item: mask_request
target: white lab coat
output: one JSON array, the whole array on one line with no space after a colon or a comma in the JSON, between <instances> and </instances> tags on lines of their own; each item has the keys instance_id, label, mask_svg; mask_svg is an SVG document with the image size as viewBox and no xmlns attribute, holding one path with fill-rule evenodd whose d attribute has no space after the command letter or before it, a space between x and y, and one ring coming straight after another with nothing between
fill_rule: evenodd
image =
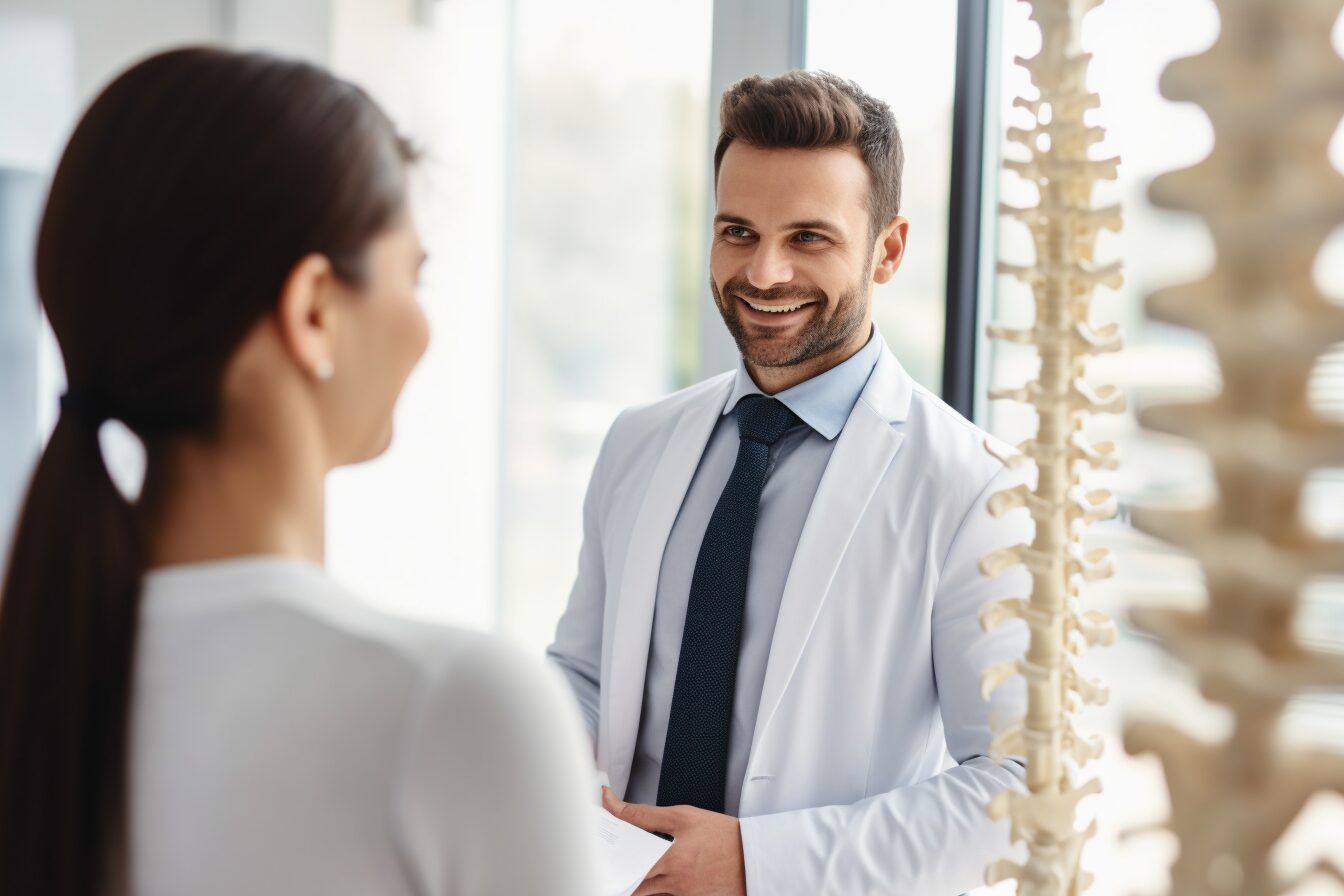
<instances>
[{"instance_id":1,"label":"white lab coat","mask_svg":"<svg viewBox=\"0 0 1344 896\"><path fill-rule=\"evenodd\" d=\"M1010 853L1005 822L991 822L984 807L993 794L1020 784L1021 767L990 761L990 719L1021 715L1026 697L1020 678L999 689L990 704L981 697L979 675L990 664L1022 654L1028 634L1019 620L982 632L976 613L990 599L1027 594L1030 578L1020 566L992 580L980 574L976 563L993 549L1031 540L1032 522L1024 509L993 519L985 507L988 496L1021 480L985 449L986 435L912 380L885 348L834 449L801 535L783 595L768 661L739 810L750 896L785 894L957 894L980 885L988 862ZM734 378L728 373L619 416L604 442L586 498L579 574L550 652L571 678L595 739L597 763L619 795L627 786L639 725L657 583L666 541L712 428L724 408Z\"/></svg>"}]
</instances>

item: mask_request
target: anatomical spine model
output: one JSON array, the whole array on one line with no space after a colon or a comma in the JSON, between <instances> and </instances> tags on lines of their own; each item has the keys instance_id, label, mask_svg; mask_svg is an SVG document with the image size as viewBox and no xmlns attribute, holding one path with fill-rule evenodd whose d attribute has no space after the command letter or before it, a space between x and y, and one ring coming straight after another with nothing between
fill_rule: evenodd
<instances>
[{"instance_id":1,"label":"anatomical spine model","mask_svg":"<svg viewBox=\"0 0 1344 896\"><path fill-rule=\"evenodd\" d=\"M1314 363L1329 345L1344 338L1344 308L1327 302L1313 281L1313 261L1329 233L1344 221L1344 178L1328 164L1327 147L1344 111L1344 63L1331 47L1331 28L1340 13L1341 0L1217 0L1223 28L1208 52L1169 64L1160 81L1164 96L1201 105L1212 123L1216 144L1204 162L1157 178L1149 193L1156 204L1201 215L1215 243L1216 265L1204 279L1155 292L1146 303L1150 317L1199 330L1212 342L1224 377L1221 394L1207 402L1154 407L1140 417L1145 426L1192 439L1209 455L1218 495L1206 510L1136 512L1138 526L1187 550L1201 563L1207 583L1208 603L1198 611L1152 608L1134 611L1134 622L1156 636L1168 652L1191 667L1204 696L1231 711L1231 736L1216 742L1155 720L1134 722L1126 731L1127 750L1156 752L1164 767L1172 804L1167 827L1179 838L1179 854L1172 868L1172 892L1185 896L1237 893L1252 896L1285 893L1301 879L1281 879L1270 866L1269 852L1314 792L1344 789L1344 754L1286 746L1275 732L1286 704L1301 688L1344 686L1344 657L1310 651L1292 633L1303 584L1312 576L1344 573L1344 543L1314 536L1298 517L1303 484L1314 468L1344 465L1344 426L1321 418L1308 404L1307 385ZM1341 872L1324 860L1311 871Z\"/></svg>"},{"instance_id":2,"label":"anatomical spine model","mask_svg":"<svg viewBox=\"0 0 1344 896\"><path fill-rule=\"evenodd\" d=\"M1018 894L1061 896L1082 892L1090 879L1079 867L1082 847L1096 825L1078 831L1075 819L1078 800L1101 789L1098 780L1078 781L1080 768L1101 753L1101 738L1080 735L1070 719L1083 705L1104 703L1108 689L1081 675L1075 662L1088 645L1112 643L1115 629L1104 613L1079 608L1083 583L1106 578L1113 570L1109 552L1082 548L1085 524L1114 515L1116 502L1108 490L1086 490L1079 480L1087 469L1112 469L1118 464L1113 444L1089 444L1082 431L1089 414L1122 412L1125 401L1116 386L1092 386L1085 378L1087 362L1094 355L1120 349L1119 325L1094 326L1090 318L1091 296L1097 284L1115 288L1121 284L1120 264L1096 264L1093 251L1099 230L1120 230L1119 207L1095 207L1092 196L1097 181L1115 179L1119 159L1091 159L1091 148L1103 138L1103 130L1083 120L1100 102L1085 84L1090 55L1080 50L1080 21L1102 0L1030 0L1031 16L1040 28L1043 43L1037 56L1016 61L1029 71L1038 96L1013 101L1031 117L1031 127L1008 127L1006 139L1026 149L1026 159L1005 161L1005 167L1036 185L1040 199L1031 208L1001 207L1001 213L1028 226L1034 239L1035 263L1026 267L1000 263L999 270L1029 285L1035 297L1035 322L1029 330L990 325L989 336L1036 347L1041 362L1038 377L1021 388L993 389L989 395L1032 404L1038 417L1037 433L1003 461L1011 465L1035 464L1036 488L1020 485L992 496L988 507L995 516L1025 506L1035 522L1034 541L993 552L981 560L981 571L991 576L1020 563L1031 573L1030 595L991 603L981 610L981 623L987 630L1009 619L1024 619L1031 634L1026 656L988 669L981 680L985 696L1017 674L1025 678L1028 697L1026 716L999 729L992 750L997 761L1006 756L1025 757L1027 792L1007 791L996 796L987 809L993 817L1010 819L1012 840L1025 841L1028 857L1024 865L1003 858L988 867L987 883L1016 878Z\"/></svg>"}]
</instances>

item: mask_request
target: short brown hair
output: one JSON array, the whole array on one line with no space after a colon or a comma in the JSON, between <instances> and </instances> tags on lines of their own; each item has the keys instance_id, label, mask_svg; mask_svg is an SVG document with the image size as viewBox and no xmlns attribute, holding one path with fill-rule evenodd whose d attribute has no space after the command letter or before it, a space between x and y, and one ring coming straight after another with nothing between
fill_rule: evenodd
<instances>
[{"instance_id":1,"label":"short brown hair","mask_svg":"<svg viewBox=\"0 0 1344 896\"><path fill-rule=\"evenodd\" d=\"M871 186L868 204L871 234L873 238L899 214L903 163L903 147L895 117L887 104L866 93L856 83L827 72L794 70L772 78L751 75L730 86L723 94L720 107L720 133L714 157L714 175L716 187L721 161L730 143L736 139L762 149L815 149L851 145L856 147L869 171Z\"/></svg>"}]
</instances>

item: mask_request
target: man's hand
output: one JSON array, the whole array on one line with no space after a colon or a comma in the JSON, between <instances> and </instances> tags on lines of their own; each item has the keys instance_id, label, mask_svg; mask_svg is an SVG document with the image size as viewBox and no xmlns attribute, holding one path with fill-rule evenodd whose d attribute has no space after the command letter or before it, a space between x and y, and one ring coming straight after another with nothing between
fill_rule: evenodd
<instances>
[{"instance_id":1,"label":"man's hand","mask_svg":"<svg viewBox=\"0 0 1344 896\"><path fill-rule=\"evenodd\" d=\"M688 806L660 807L622 802L609 788L603 787L603 804L607 811L624 821L650 832L671 834L676 840L631 896L746 896L745 870L740 827L737 818Z\"/></svg>"}]
</instances>

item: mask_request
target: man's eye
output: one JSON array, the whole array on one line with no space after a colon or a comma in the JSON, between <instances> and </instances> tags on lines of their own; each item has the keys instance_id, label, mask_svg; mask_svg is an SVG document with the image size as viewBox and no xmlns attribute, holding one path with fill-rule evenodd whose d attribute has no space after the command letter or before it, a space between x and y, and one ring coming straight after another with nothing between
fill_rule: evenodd
<instances>
[{"instance_id":1,"label":"man's eye","mask_svg":"<svg viewBox=\"0 0 1344 896\"><path fill-rule=\"evenodd\" d=\"M811 243L824 241L825 237L814 232L808 231L803 231L798 234L799 240L806 243Z\"/></svg>"},{"instance_id":2,"label":"man's eye","mask_svg":"<svg viewBox=\"0 0 1344 896\"><path fill-rule=\"evenodd\" d=\"M751 233L745 228L740 226L733 225L728 227L724 231L725 235L735 238L747 238Z\"/></svg>"}]
</instances>

